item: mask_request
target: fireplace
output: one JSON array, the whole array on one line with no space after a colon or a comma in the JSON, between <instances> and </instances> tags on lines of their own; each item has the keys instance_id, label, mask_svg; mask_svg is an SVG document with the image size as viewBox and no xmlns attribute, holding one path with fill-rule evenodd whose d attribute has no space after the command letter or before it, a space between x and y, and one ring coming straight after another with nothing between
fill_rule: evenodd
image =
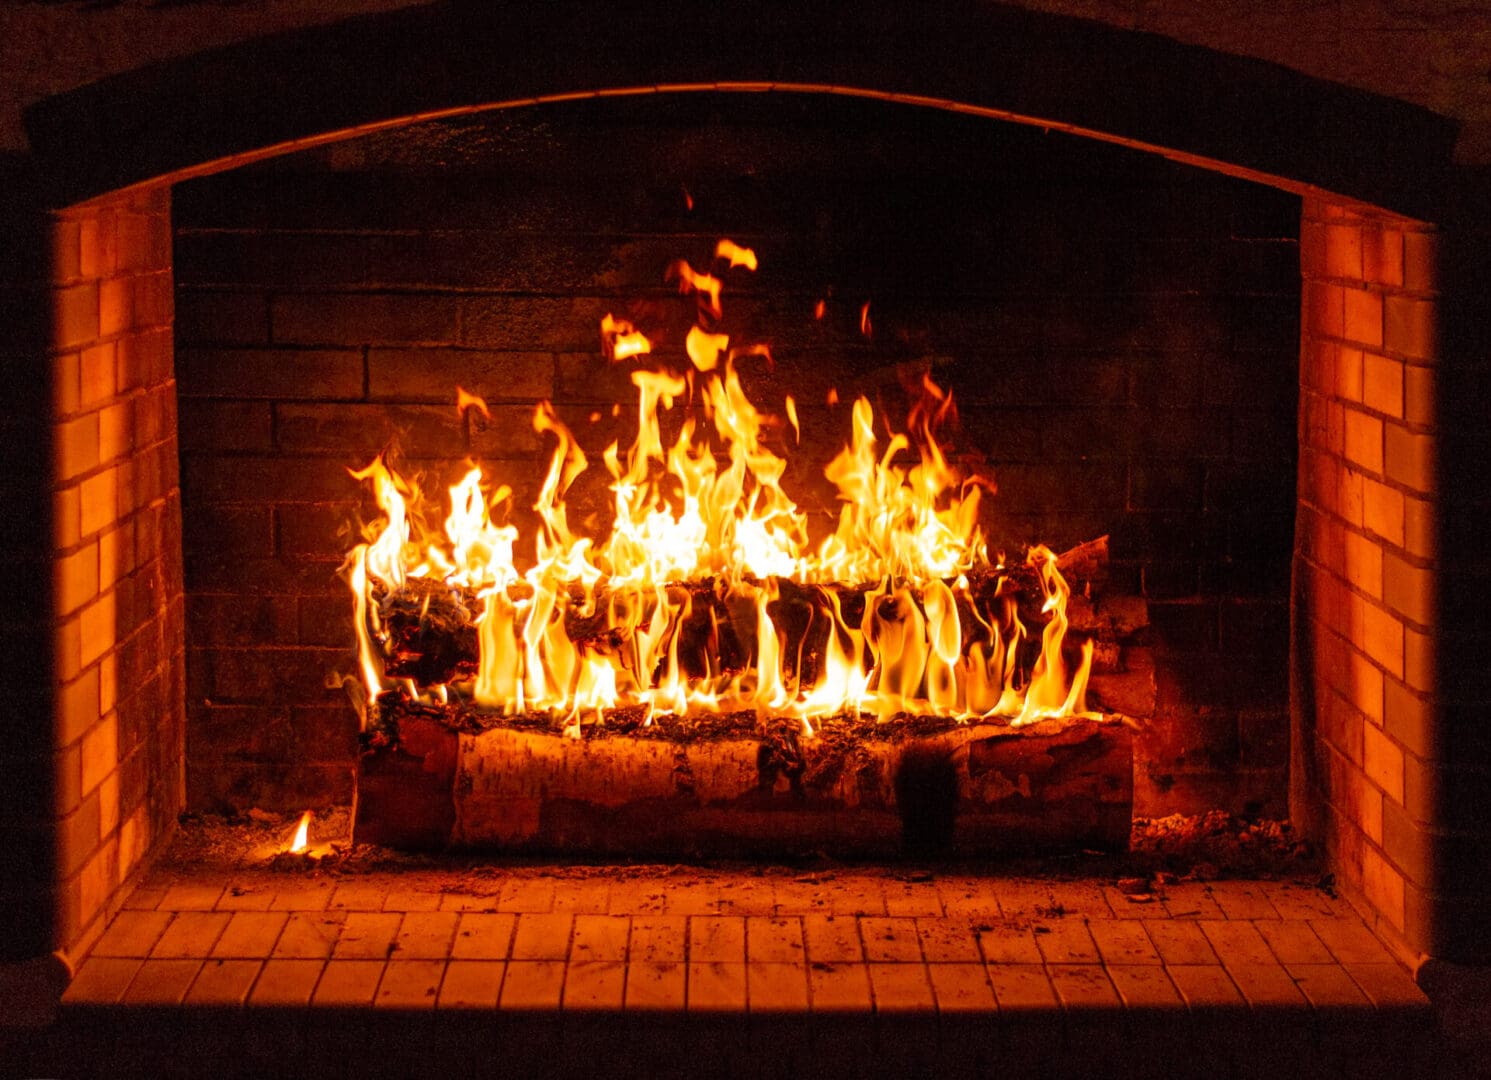
<instances>
[{"instance_id":1,"label":"fireplace","mask_svg":"<svg viewBox=\"0 0 1491 1080\"><path fill-rule=\"evenodd\" d=\"M453 59L440 77L411 78L394 105L371 89L318 96L315 109L234 113L230 94L214 100L227 124L169 129L177 105L167 81L85 92L33 112L35 137L62 181L47 228L49 309L31 312L52 375L44 432L53 461L26 496L48 505L56 627L45 703L58 722L31 773L59 810L54 826L26 831L25 908L7 939L16 955L88 948L122 889L188 807L301 806L349 796L356 716L324 679L347 655L336 533L354 506L344 471L396 427L428 435L446 459L484 450L453 438L448 386L407 381L420 368L488 371L488 399L518 415L548 387L591 412L597 251L646 284L663 253L588 243L567 262L455 261L439 225L392 229L375 200L393 198L402 214L494 205L481 183L363 168L398 140L337 143L308 176L287 165L193 181L194 176L447 110L521 102L501 120L425 128L478 142L487 131L522 147L527 115L572 108L694 128L718 106L707 96L677 107L653 90L776 90L802 112L789 126L812 152L814 109L796 95L880 99L844 107L878 131L929 105L953 111L948 130L1033 118L1065 133L979 136L1063 174L1073 159L1117 169L1083 194L1049 188L1021 169L1019 198L1049 198L1048 213L994 218L1030 226L1018 245L974 234L961 254L1018 253L977 268L1011 275L944 318L907 268L948 274L958 260L878 261L874 235L828 221L757 222L755 232L785 237L767 265L806 277L751 298L782 354L816 331L810 306L833 286L834 325L870 365L951 357L971 308L996 323L973 344L990 362L953 385L976 447L993 461L1013 541L1073 542L1111 530L1116 574L1149 603L1160 714L1168 701L1184 723L1159 727L1142 797L1279 811L1324 840L1343 883L1406 954L1483 958L1486 932L1466 857L1481 820L1465 792L1484 758L1446 703L1440 568L1457 531L1447 530L1441 457L1456 415L1446 391L1476 384L1443 364L1444 225L1460 225L1433 185L1444 133L1431 117L1230 60L1062 23L1098 55L1153 55L1217 88L1239 78L1260 101L1305 99L1384 134L1375 157L1345 120L1265 134L1266 108L1247 106L1256 129L1213 122L1240 104L1226 93L1190 103L1182 130L1152 125L1088 90L1068 101L1023 64L990 98L973 72L939 66L923 88L888 75L884 26L847 70L793 54L767 82L687 71L621 75L606 61L556 87L549 74L512 68L496 84L433 14L340 29L352 49L397 28ZM735 166L740 190L658 186L629 208L695 241L747 235L720 207L770 186ZM293 63L294 46L272 44L175 71L207 84ZM760 132L780 122L775 100L722 125ZM499 456L533 466L526 432L507 424ZM413 210L397 189L444 184L451 200ZM1041 470L1067 473L1084 502L1051 501ZM584 275L581 289L522 281L531 268ZM951 201L923 200L908 214L932 214L969 196L937 173ZM649 93L565 106L557 100L639 85ZM104 123L144 101L160 127ZM1404 171L1408 145L1435 147L1419 176ZM81 153L84 137L131 146L129 154ZM983 373L1028 384L1032 353L1045 380L1037 387L992 385ZM522 318L508 294L528 294L548 315ZM1053 38L1035 33L1030 47L1075 62ZM879 336L853 341L866 299ZM869 156L909 190L906 163ZM204 551L203 528L235 550ZM556 229L522 237L551 251ZM938 21L934 37L953 42L959 27Z\"/></svg>"},{"instance_id":2,"label":"fireplace","mask_svg":"<svg viewBox=\"0 0 1491 1080\"><path fill-rule=\"evenodd\" d=\"M1111 562L1073 578L1071 675L1082 663L1075 639L1120 610L1123 634L1105 632L1092 679L1094 709L1139 716L1136 807L1143 816L1218 809L1286 817L1288 583L1294 504L1299 203L1293 197L1116 148L861 100L693 95L660 101L579 103L425 125L179 187L174 201L188 626L188 804L196 809L293 811L351 797L356 716L339 684L383 657L357 657L344 572L353 524L385 520L370 499L378 476L349 477L395 443L400 477L420 476L420 511L448 564L446 489L479 463L485 492L510 484L517 562L532 566L536 501L561 432L590 463L547 513L592 540L607 574L636 551L606 551L614 514L603 456L611 442L625 471L637 437L635 370L692 371L670 394L701 399L720 372L693 367L683 353L691 326L727 335L768 468L785 470L781 488L762 487L752 464L742 500L762 490L787 507L777 520L822 535L855 500L822 474L851 439L855 399L880 446L917 403L952 413L936 433L951 464L934 506L948 521L960 500L977 527L940 578L989 575L991 562L1021 563L1032 543L1064 550L1110 533ZM804 564L795 595L858 572L853 614L830 615L845 649L863 650L863 583L904 569L833 571ZM751 587L713 597L712 623L734 652L754 652L755 629L730 634L730 602L753 606ZM652 337L646 357L605 357L601 323L619 319ZM678 285L683 257L725 284L720 299ZM1032 569L1020 611L1037 646L1046 617ZM657 576L718 577L744 550L689 571L669 564ZM754 272L718 257L716 234L746 243ZM684 405L659 407L658 446L672 446ZM613 683L634 673L608 649L590 652ZM781 627L780 653L797 658L808 631ZM837 531L862 540L870 553L876 530L858 518ZM863 705L870 712L936 711L921 705ZM552 679L579 659L543 657ZM726 711L760 704L732 689ZM551 399L556 406L536 431L534 406ZM961 707L965 717L994 710L994 699ZM457 409L456 387L486 400ZM709 431L713 420L692 401L693 422ZM644 589L626 602L641 612L654 594ZM462 610L482 610L469 583Z\"/></svg>"}]
</instances>

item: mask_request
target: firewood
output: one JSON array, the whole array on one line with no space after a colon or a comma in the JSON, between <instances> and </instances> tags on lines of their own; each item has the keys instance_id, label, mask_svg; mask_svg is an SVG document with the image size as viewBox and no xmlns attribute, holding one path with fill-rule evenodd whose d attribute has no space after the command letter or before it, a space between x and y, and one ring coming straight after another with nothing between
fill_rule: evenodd
<instances>
[{"instance_id":1,"label":"firewood","mask_svg":"<svg viewBox=\"0 0 1491 1080\"><path fill-rule=\"evenodd\" d=\"M378 614L384 630L382 645L385 673L392 678L409 678L422 687L473 677L478 671L478 641L472 614L465 605L459 593L441 582L425 578L411 578L400 588L385 595L378 603Z\"/></svg>"},{"instance_id":2,"label":"firewood","mask_svg":"<svg viewBox=\"0 0 1491 1080\"><path fill-rule=\"evenodd\" d=\"M1058 555L1057 567L1070 583L1074 580L1095 579L1105 574L1109 560L1109 537L1105 535L1096 539L1084 542Z\"/></svg>"},{"instance_id":3,"label":"firewood","mask_svg":"<svg viewBox=\"0 0 1491 1080\"><path fill-rule=\"evenodd\" d=\"M472 734L467 717L447 726L396 703L415 744L375 749L364 755L355 829L357 842L485 850L714 856L823 854L915 857L1090 849L1124 850L1133 806L1130 731L1118 720L1046 722L1022 728L915 718L878 724L866 717L824 721L809 738L789 720L759 723L750 714L712 718L664 718L647 729L587 726L579 739L561 734L541 718L490 718L486 729ZM399 782L415 777L419 791L400 795Z\"/></svg>"}]
</instances>

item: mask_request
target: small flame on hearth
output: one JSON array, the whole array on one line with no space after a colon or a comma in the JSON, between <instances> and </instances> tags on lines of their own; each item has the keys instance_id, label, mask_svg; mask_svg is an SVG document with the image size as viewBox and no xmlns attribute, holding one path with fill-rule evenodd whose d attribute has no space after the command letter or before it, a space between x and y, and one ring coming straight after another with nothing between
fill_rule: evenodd
<instances>
[{"instance_id":1,"label":"small flame on hearth","mask_svg":"<svg viewBox=\"0 0 1491 1080\"><path fill-rule=\"evenodd\" d=\"M313 813L308 809L302 815L290 845L288 849L290 853L302 853L308 848L308 832Z\"/></svg>"}]
</instances>

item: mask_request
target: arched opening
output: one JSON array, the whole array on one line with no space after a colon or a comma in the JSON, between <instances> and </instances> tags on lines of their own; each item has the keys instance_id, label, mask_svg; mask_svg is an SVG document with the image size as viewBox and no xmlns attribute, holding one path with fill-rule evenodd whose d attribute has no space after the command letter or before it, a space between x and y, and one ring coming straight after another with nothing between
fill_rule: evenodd
<instances>
[{"instance_id":1,"label":"arched opening","mask_svg":"<svg viewBox=\"0 0 1491 1080\"><path fill-rule=\"evenodd\" d=\"M1300 489L1294 640L1313 643L1295 656L1295 813L1318 811L1341 868L1395 933L1420 950L1437 934L1429 870L1396 853L1383 817L1401 808L1400 828L1422 836L1435 801L1407 777L1431 755L1433 664L1422 599L1434 572L1433 423L1420 380L1434 358L1433 231L1400 215L1434 221L1448 142L1443 124L1419 111L1312 82L1271 67L1055 18L997 12L830 20L802 28L785 52L749 10L707 14L703 29L670 16L649 35L729 42L719 55L622 47L639 33L636 23L597 24L572 12L459 17L441 9L361 20L191 59L90 87L32 110L30 125L57 203L50 354L58 396L54 414L58 536L50 558L59 583L55 694L66 778L52 782L77 797L62 815L72 835L37 889L63 894L51 940L66 947L87 941L183 804L186 603L181 584L173 344L168 188L212 173L401 126L513 107L613 97L634 101L674 91L809 93L931 108L1085 136L1282 189L1303 197ZM115 683L148 691L130 704L151 720L124 733ZM371 350L373 343L305 340L295 346ZM557 72L552 59L579 41L571 69ZM814 44L830 37L843 47L827 53ZM116 513L100 514L105 487Z\"/></svg>"}]
</instances>

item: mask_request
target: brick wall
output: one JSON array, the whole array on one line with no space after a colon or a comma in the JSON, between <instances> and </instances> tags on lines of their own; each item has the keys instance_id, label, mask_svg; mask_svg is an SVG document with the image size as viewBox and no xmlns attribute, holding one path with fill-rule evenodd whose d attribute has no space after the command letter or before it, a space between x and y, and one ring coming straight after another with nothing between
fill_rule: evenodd
<instances>
[{"instance_id":1,"label":"brick wall","mask_svg":"<svg viewBox=\"0 0 1491 1080\"><path fill-rule=\"evenodd\" d=\"M1294 504L1297 201L1274 192L1120 151L973 120L854 102L721 102L683 98L498 115L373 138L288 165L184 184L177 191L178 360L186 514L192 806L299 806L348 796L355 720L341 690L325 688L327 673L352 673L348 601L336 573L354 517L374 514L346 474L397 436L411 465L447 472L469 454L529 503L548 451L528 425L533 402L551 396L592 457L626 430L630 383L596 356L597 322L608 309L638 320L675 356L692 313L662 276L673 257L704 261L723 234L759 250L762 272L730 275L724 327L739 340L771 340L777 367L743 364L747 389L769 408L794 393L806 435L788 478L803 505L832 508L820 470L847 435L846 410L825 405L829 386L901 409L897 364L926 362L962 402L958 450L984 456L1000 484L988 524L998 543L1064 545L1112 532L1117 582L1151 597L1160 661L1158 711L1138 796L1146 812L1218 806L1283 812L1288 578ZM496 423L470 427L449 407L458 383L492 402ZM570 501L598 511L607 492L584 479ZM856 329L866 299L876 328L868 343ZM813 321L813 304L832 289L825 320ZM688 212L679 184L686 178L696 205Z\"/></svg>"},{"instance_id":2,"label":"brick wall","mask_svg":"<svg viewBox=\"0 0 1491 1080\"><path fill-rule=\"evenodd\" d=\"M1375 913L1381 930L1423 952L1438 935L1431 894L1441 891L1437 847L1448 823L1440 817L1438 770L1445 764L1434 659L1438 628L1439 504L1435 457L1441 352L1436 332L1439 235L1432 229L1395 219L1373 219L1315 200L1305 203L1300 256L1304 275L1300 429L1300 503L1296 584L1299 695L1314 735L1297 741L1302 768L1295 780L1323 801L1323 829L1336 866Z\"/></svg>"},{"instance_id":3,"label":"brick wall","mask_svg":"<svg viewBox=\"0 0 1491 1080\"><path fill-rule=\"evenodd\" d=\"M51 374L53 423L52 568L55 784L53 795L57 918L55 945L84 948L127 879L171 828L183 804L183 630L175 389L172 365L172 284L168 192L118 199L59 214L51 223Z\"/></svg>"}]
</instances>

